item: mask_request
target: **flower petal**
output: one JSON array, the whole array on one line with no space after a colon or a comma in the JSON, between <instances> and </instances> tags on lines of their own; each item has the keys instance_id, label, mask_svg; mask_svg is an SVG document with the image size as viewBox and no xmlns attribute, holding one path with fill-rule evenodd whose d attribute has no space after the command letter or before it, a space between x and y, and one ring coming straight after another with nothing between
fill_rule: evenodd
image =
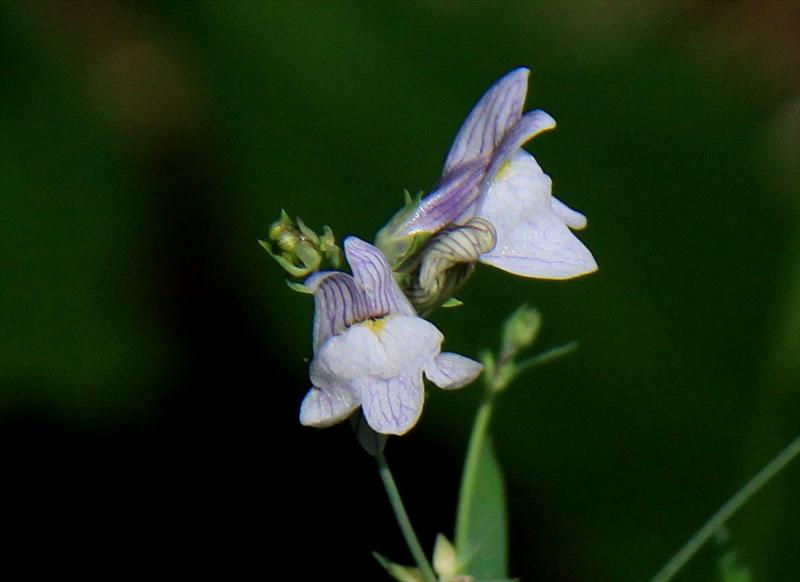
<instances>
[{"instance_id":1,"label":"flower petal","mask_svg":"<svg viewBox=\"0 0 800 582\"><path fill-rule=\"evenodd\" d=\"M447 176L454 168L464 163L483 157L488 157L506 133L520 118L526 94L529 69L519 68L505 75L488 90L474 108L460 129L448 154L444 167L443 176Z\"/></svg>"},{"instance_id":2,"label":"flower petal","mask_svg":"<svg viewBox=\"0 0 800 582\"><path fill-rule=\"evenodd\" d=\"M553 210L571 229L580 230L584 228L587 224L587 220L586 216L579 212L572 209L555 197L551 197L551 206Z\"/></svg>"},{"instance_id":3,"label":"flower petal","mask_svg":"<svg viewBox=\"0 0 800 582\"><path fill-rule=\"evenodd\" d=\"M518 69L500 80L484 97L475 108L459 133L448 157L442 181L437 189L426 197L415 214L402 228L402 235L408 235L417 232L435 232L450 224L463 224L475 215L475 205L490 179L508 158L512 156L525 143L540 133L556 126L555 120L547 113L541 110L536 110L520 116L527 86L528 69ZM492 137L475 137L473 141L479 141L484 145L467 156L466 151L472 151L465 139L472 131L477 136L483 136L483 132L495 132ZM458 151L465 155L458 163L451 164L451 159Z\"/></svg>"},{"instance_id":4,"label":"flower petal","mask_svg":"<svg viewBox=\"0 0 800 582\"><path fill-rule=\"evenodd\" d=\"M344 242L345 252L358 286L362 290L366 306L365 318L373 318L382 317L388 314L415 315L415 311L395 281L392 271L383 253L376 247L356 237L348 237Z\"/></svg>"},{"instance_id":5,"label":"flower petal","mask_svg":"<svg viewBox=\"0 0 800 582\"><path fill-rule=\"evenodd\" d=\"M323 390L312 387L303 400L300 410L300 421L302 425L322 428L332 425L345 419L359 406L359 402L350 391L339 388L330 388Z\"/></svg>"},{"instance_id":6,"label":"flower petal","mask_svg":"<svg viewBox=\"0 0 800 582\"><path fill-rule=\"evenodd\" d=\"M454 389L462 387L472 382L479 376L483 369L483 365L478 362L466 357L454 353L446 352L440 354L425 367L425 374L427 378L439 387L445 389Z\"/></svg>"},{"instance_id":7,"label":"flower petal","mask_svg":"<svg viewBox=\"0 0 800 582\"><path fill-rule=\"evenodd\" d=\"M384 377L389 377L399 374L403 370L402 363L395 354L389 354L376 332L372 330L368 324L352 326L340 335L332 337L322 346L317 356L312 360L310 368L310 377L313 385L322 388L349 382L363 375L374 375Z\"/></svg>"},{"instance_id":8,"label":"flower petal","mask_svg":"<svg viewBox=\"0 0 800 582\"><path fill-rule=\"evenodd\" d=\"M513 156L526 143L544 131L551 130L556 127L556 122L552 116L541 110L536 110L526 114L509 130L493 153L492 161L487 172L487 182L490 183L495 174L506 161Z\"/></svg>"},{"instance_id":9,"label":"flower petal","mask_svg":"<svg viewBox=\"0 0 800 582\"><path fill-rule=\"evenodd\" d=\"M475 203L480 193L480 186L484 179L489 159L481 159L468 162L449 173L436 190L425 197L419 207L409 221L397 230L396 236L406 236L421 232L436 232L448 225L455 222Z\"/></svg>"},{"instance_id":10,"label":"flower petal","mask_svg":"<svg viewBox=\"0 0 800 582\"><path fill-rule=\"evenodd\" d=\"M410 372L393 378L386 379L373 377L366 377L360 380L359 386L362 396L362 406L365 418L372 429L379 433L400 435L405 433L415 425L422 413L424 395L421 372Z\"/></svg>"},{"instance_id":11,"label":"flower petal","mask_svg":"<svg viewBox=\"0 0 800 582\"><path fill-rule=\"evenodd\" d=\"M310 376L313 386L306 396L301 406L300 419L302 424L320 427L328 426L347 418L361 404L361 393L357 382L366 375L393 376L401 372L398 362L390 362L378 337L368 326L354 325L341 334L328 338L310 364Z\"/></svg>"},{"instance_id":12,"label":"flower petal","mask_svg":"<svg viewBox=\"0 0 800 582\"><path fill-rule=\"evenodd\" d=\"M388 360L399 362L400 370L413 370L421 372L426 363L439 353L444 336L433 324L419 317L408 317L396 316L387 321L380 332L380 344L385 350Z\"/></svg>"},{"instance_id":13,"label":"flower petal","mask_svg":"<svg viewBox=\"0 0 800 582\"><path fill-rule=\"evenodd\" d=\"M496 234L493 225L486 219L476 217L463 226L450 230L445 231L433 239L427 246L419 270L419 284L421 289L434 293L439 290L435 287L440 283L439 278L450 268L460 263L474 263L483 254L490 251L496 245Z\"/></svg>"},{"instance_id":14,"label":"flower petal","mask_svg":"<svg viewBox=\"0 0 800 582\"><path fill-rule=\"evenodd\" d=\"M541 169L530 154L521 150L500 168L484 197L477 214L491 221L497 231L497 243L492 251L481 256L481 261L518 275L550 279L565 279L593 272L598 267L591 253L570 231L563 218L565 206L559 202L554 205L551 193L551 180ZM578 223L576 216L568 215L570 222Z\"/></svg>"},{"instance_id":15,"label":"flower petal","mask_svg":"<svg viewBox=\"0 0 800 582\"><path fill-rule=\"evenodd\" d=\"M323 344L332 336L340 334L352 324L367 318L366 314L368 303L364 293L357 285L353 277L345 273L333 272L321 272L306 279L305 284L314 294L315 308L313 336L313 347L315 356Z\"/></svg>"}]
</instances>

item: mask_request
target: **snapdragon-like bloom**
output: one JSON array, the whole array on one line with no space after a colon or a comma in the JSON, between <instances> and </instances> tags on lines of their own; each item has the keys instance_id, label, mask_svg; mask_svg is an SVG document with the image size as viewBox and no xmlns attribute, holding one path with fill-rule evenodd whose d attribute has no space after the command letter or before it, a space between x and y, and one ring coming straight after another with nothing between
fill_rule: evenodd
<instances>
[{"instance_id":1,"label":"snapdragon-like bloom","mask_svg":"<svg viewBox=\"0 0 800 582\"><path fill-rule=\"evenodd\" d=\"M481 373L482 365L461 355L440 352L443 335L434 325L419 317L397 284L385 256L375 247L355 237L344 240L345 254L354 275L337 272L321 272L309 278L305 284L314 293L315 307L313 338L314 356L310 366L311 388L301 405L300 418L302 425L325 427L346 419L361 405L367 424L377 432L385 434L403 434L415 425L420 416L424 400L423 374L436 385L444 389L458 388L472 382Z\"/></svg>"},{"instance_id":2,"label":"snapdragon-like bloom","mask_svg":"<svg viewBox=\"0 0 800 582\"><path fill-rule=\"evenodd\" d=\"M525 143L540 133L555 127L555 120L543 110L522 113L527 87L529 70L521 68L509 73L492 86L474 108L459 131L447 157L440 186L415 206L404 209L378 234L377 242L398 265L407 260L408 249L419 250L413 243L421 237L433 237L434 253L421 259L420 280L423 290L440 276L449 263L479 261L521 276L551 279L566 279L596 271L597 265L591 253L569 230L586 226L586 217L551 196L552 182L529 153L521 149ZM486 232L479 245L471 246L457 232L459 227ZM495 230L491 234L487 223Z\"/></svg>"}]
</instances>

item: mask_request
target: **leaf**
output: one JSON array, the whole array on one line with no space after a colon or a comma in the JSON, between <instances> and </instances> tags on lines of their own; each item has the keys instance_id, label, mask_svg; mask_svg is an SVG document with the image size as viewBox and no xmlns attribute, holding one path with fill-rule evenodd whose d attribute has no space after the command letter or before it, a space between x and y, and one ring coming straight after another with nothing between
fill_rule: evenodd
<instances>
[{"instance_id":1,"label":"leaf","mask_svg":"<svg viewBox=\"0 0 800 582\"><path fill-rule=\"evenodd\" d=\"M313 294L313 292L307 287L304 284L290 281L291 280L286 280L286 285L292 290L299 293L304 294Z\"/></svg>"},{"instance_id":2,"label":"leaf","mask_svg":"<svg viewBox=\"0 0 800 582\"><path fill-rule=\"evenodd\" d=\"M508 522L504 480L501 468L497 460L491 438L487 436L482 445L470 501L461 511L468 511L468 517L458 521L466 531L456 531L457 552L462 564L459 570L480 580L499 580L507 577L508 544Z\"/></svg>"},{"instance_id":3,"label":"leaf","mask_svg":"<svg viewBox=\"0 0 800 582\"><path fill-rule=\"evenodd\" d=\"M373 556L387 572L392 577L399 582L425 582L422 576L416 568L404 566L392 562L377 552L372 552Z\"/></svg>"}]
</instances>

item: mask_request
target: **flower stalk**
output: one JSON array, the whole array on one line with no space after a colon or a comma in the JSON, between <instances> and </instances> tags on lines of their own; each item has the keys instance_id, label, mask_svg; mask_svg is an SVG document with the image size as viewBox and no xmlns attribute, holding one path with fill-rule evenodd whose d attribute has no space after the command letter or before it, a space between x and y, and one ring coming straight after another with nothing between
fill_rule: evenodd
<instances>
[{"instance_id":1,"label":"flower stalk","mask_svg":"<svg viewBox=\"0 0 800 582\"><path fill-rule=\"evenodd\" d=\"M483 398L477 410L467 450L459 495L455 531L455 543L460 555L461 566L465 566L469 560L470 553L476 550L471 535L473 528L473 510L476 506L475 498L482 462L485 462L484 451L489 439L489 427L497 396L508 387L510 383L525 371L558 358L575 350L578 342L572 342L546 351L517 364L516 358L535 341L541 325L541 317L538 311L523 304L506 321L503 328L501 345L497 356L487 352L482 357L485 372L483 376L485 388Z\"/></svg>"},{"instance_id":2,"label":"flower stalk","mask_svg":"<svg viewBox=\"0 0 800 582\"><path fill-rule=\"evenodd\" d=\"M421 574L426 582L437 582L436 577L424 551L413 528L394 479L385 457L383 450L378 450L375 455L379 473L397 521L407 545Z\"/></svg>"},{"instance_id":3,"label":"flower stalk","mask_svg":"<svg viewBox=\"0 0 800 582\"><path fill-rule=\"evenodd\" d=\"M689 562L705 543L754 495L773 478L790 462L800 454L800 436L798 436L782 451L749 481L714 514L660 570L650 582L667 582L672 579L685 564Z\"/></svg>"}]
</instances>

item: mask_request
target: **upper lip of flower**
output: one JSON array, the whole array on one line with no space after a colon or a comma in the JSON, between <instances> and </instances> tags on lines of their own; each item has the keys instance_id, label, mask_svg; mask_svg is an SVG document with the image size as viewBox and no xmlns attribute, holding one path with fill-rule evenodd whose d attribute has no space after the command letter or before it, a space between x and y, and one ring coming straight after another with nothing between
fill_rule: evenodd
<instances>
[{"instance_id":1,"label":"upper lip of flower","mask_svg":"<svg viewBox=\"0 0 800 582\"><path fill-rule=\"evenodd\" d=\"M470 382L483 370L480 364L457 354L439 353L443 336L435 326L419 317L396 283L386 258L377 248L353 236L344 241L346 256L354 275L328 271L314 275L306 281L306 286L313 291L315 300L314 335L314 358L311 364L312 387L301 405L301 423L321 427L343 420L361 404L368 424L379 433L403 434L415 424L421 412L424 398L422 374L441 388L457 388ZM364 323L378 319L378 324Z\"/></svg>"},{"instance_id":2,"label":"upper lip of flower","mask_svg":"<svg viewBox=\"0 0 800 582\"><path fill-rule=\"evenodd\" d=\"M394 281L392 272L382 254L374 247L354 237L349 237L344 242L347 259L353 272L353 276L336 271L320 272L308 278L305 284L314 293L315 303L315 312L313 338L314 355L329 337L343 333L351 325L371 319L380 318L392 313L402 315L416 315L413 307Z\"/></svg>"}]
</instances>

